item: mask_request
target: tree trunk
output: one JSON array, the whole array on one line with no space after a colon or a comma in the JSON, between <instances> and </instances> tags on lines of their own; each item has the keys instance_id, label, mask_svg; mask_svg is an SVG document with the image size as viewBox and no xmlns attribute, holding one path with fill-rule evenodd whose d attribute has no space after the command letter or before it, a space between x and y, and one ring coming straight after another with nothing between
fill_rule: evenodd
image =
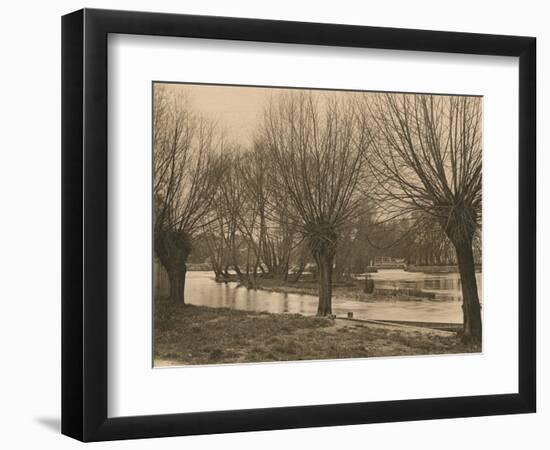
<instances>
[{"instance_id":1,"label":"tree trunk","mask_svg":"<svg viewBox=\"0 0 550 450\"><path fill-rule=\"evenodd\" d=\"M161 263L167 272L170 284L170 299L175 303L180 304L184 304L184 292L186 272L186 263L188 256L191 251L191 242L190 237L187 233L180 231L170 231L166 232L156 231L155 236L155 251Z\"/></svg>"},{"instance_id":2,"label":"tree trunk","mask_svg":"<svg viewBox=\"0 0 550 450\"><path fill-rule=\"evenodd\" d=\"M327 316L332 315L332 281L334 260L336 252L336 248L337 236L332 225L328 223L313 223L308 225L309 233L307 242L308 247L312 254L317 266L316 274L318 278L319 292L319 298L317 316Z\"/></svg>"},{"instance_id":3,"label":"tree trunk","mask_svg":"<svg viewBox=\"0 0 550 450\"><path fill-rule=\"evenodd\" d=\"M481 308L478 294L472 245L468 241L455 244L460 275L461 279L463 300L463 334L462 338L464 342L468 342L481 344L482 333L481 312Z\"/></svg>"},{"instance_id":4,"label":"tree trunk","mask_svg":"<svg viewBox=\"0 0 550 450\"><path fill-rule=\"evenodd\" d=\"M170 300L178 304L185 304L185 292L186 268L183 268L183 270L173 270L168 273L169 280L170 284Z\"/></svg>"},{"instance_id":5,"label":"tree trunk","mask_svg":"<svg viewBox=\"0 0 550 450\"><path fill-rule=\"evenodd\" d=\"M239 280L239 281L243 281L245 278L243 276L242 272L237 264L234 264L234 269Z\"/></svg>"},{"instance_id":6,"label":"tree trunk","mask_svg":"<svg viewBox=\"0 0 550 450\"><path fill-rule=\"evenodd\" d=\"M305 262L303 263L301 263L298 269L293 275L291 282L296 283L299 281L302 275L305 268Z\"/></svg>"},{"instance_id":7,"label":"tree trunk","mask_svg":"<svg viewBox=\"0 0 550 450\"><path fill-rule=\"evenodd\" d=\"M329 251L323 251L315 257L318 269L319 283L319 298L317 316L327 316L332 314L332 284L333 262L333 254Z\"/></svg>"}]
</instances>

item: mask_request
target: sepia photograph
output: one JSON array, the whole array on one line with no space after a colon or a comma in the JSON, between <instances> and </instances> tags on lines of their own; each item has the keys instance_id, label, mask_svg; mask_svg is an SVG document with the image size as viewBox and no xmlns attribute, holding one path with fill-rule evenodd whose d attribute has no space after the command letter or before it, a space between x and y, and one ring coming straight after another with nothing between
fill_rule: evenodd
<instances>
[{"instance_id":1,"label":"sepia photograph","mask_svg":"<svg viewBox=\"0 0 550 450\"><path fill-rule=\"evenodd\" d=\"M360 441L411 448L436 446L469 447L472 439L492 449L497 435L501 448L535 447L545 416L540 417L540 333L538 315L540 259L549 253L540 243L540 192L538 131L540 38L550 34L528 7L496 16L491 8L457 8L454 15L401 1L403 7L318 9L290 2L288 10L250 12L250 5L201 11L77 9L52 16L57 28L49 40L60 67L50 73L55 90L32 69L48 52L35 32L13 67L22 66L30 82L6 83L15 102L9 114L22 120L5 155L22 159L8 164L9 232L14 258L4 258L14 274L8 284L7 306L25 306L7 314L12 354L5 358L31 403L22 401L18 391L8 405L13 442L30 435L37 442L60 434L86 443L152 438L170 447L200 439L236 449L313 446L331 448L335 442ZM39 113L30 117L17 85L31 89ZM40 314L28 314L28 302L19 300L28 284ZM38 262L40 282L28 283L29 253ZM56 202L39 201L50 178L56 181L50 190ZM36 366L47 376L35 383ZM53 214L50 234L43 220ZM60 143L61 159L50 155ZM56 288L47 302L47 283Z\"/></svg>"},{"instance_id":2,"label":"sepia photograph","mask_svg":"<svg viewBox=\"0 0 550 450\"><path fill-rule=\"evenodd\" d=\"M164 367L477 353L482 351L482 190L483 100L481 96L272 87L156 82L152 83L153 243L153 367Z\"/></svg>"}]
</instances>

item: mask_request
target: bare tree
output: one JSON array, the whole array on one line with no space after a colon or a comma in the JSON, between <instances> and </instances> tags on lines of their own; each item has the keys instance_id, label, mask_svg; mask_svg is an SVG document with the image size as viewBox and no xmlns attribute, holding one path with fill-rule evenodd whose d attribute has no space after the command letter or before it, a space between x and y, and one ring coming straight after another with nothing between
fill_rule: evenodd
<instances>
[{"instance_id":1,"label":"bare tree","mask_svg":"<svg viewBox=\"0 0 550 450\"><path fill-rule=\"evenodd\" d=\"M207 227L209 232L207 242L214 271L219 281L228 281L232 276L227 271L232 268L240 282L252 288L257 285L258 270L263 278L273 278L287 282L291 265L291 259L296 249L296 231L290 227L282 212L271 208L269 215L267 210L269 190L266 185L269 181L267 165L264 155L256 149L248 150L234 148L231 154L226 156L226 169L212 205L216 221ZM303 264L298 255L298 271L293 278L298 275ZM269 217L277 216L276 222Z\"/></svg>"},{"instance_id":2,"label":"bare tree","mask_svg":"<svg viewBox=\"0 0 550 450\"><path fill-rule=\"evenodd\" d=\"M281 220L302 234L317 265L319 274L319 300L317 314L323 316L332 314L332 275L338 236L345 225L358 214L364 203L364 197L359 194L359 186L364 181L366 154L369 143L369 134L364 124L358 124L351 102L345 97L340 99L308 93L294 93L278 97L266 110L261 138L265 156L270 165L269 181L272 220Z\"/></svg>"},{"instance_id":3,"label":"bare tree","mask_svg":"<svg viewBox=\"0 0 550 450\"><path fill-rule=\"evenodd\" d=\"M210 213L214 196L223 172L224 165L219 154L223 142L216 132L214 124L204 119L193 111L187 98L181 95L169 94L163 86L155 85L154 90L153 137L154 165L154 244L155 252L168 274L170 285L170 297L175 302L184 303L184 293L187 257L191 251L192 237L199 229L211 220Z\"/></svg>"},{"instance_id":4,"label":"bare tree","mask_svg":"<svg viewBox=\"0 0 550 450\"><path fill-rule=\"evenodd\" d=\"M378 181L378 199L383 206L385 217L395 217L418 212L430 216L436 221L455 247L462 284L464 325L462 338L466 341L481 342L482 329L480 307L475 273L473 243L481 220L482 180L481 99L472 97L393 94L366 95L358 111L376 125L377 134L369 161L374 175Z\"/></svg>"},{"instance_id":5,"label":"bare tree","mask_svg":"<svg viewBox=\"0 0 550 450\"><path fill-rule=\"evenodd\" d=\"M239 254L242 238L239 234L239 224L244 198L237 173L241 157L238 148L234 147L226 152L224 159L225 168L221 180L212 200L212 220L205 228L211 264L218 281L228 281L230 267L241 280L243 275L241 271Z\"/></svg>"},{"instance_id":6,"label":"bare tree","mask_svg":"<svg viewBox=\"0 0 550 450\"><path fill-rule=\"evenodd\" d=\"M256 286L258 271L265 275L269 270L264 257L268 239L268 220L266 214L268 201L267 200L268 191L266 187L267 179L267 164L258 148L255 147L249 151L245 152L240 159L237 174L243 198L238 211L239 219L238 223L239 229L247 244L247 260L246 264L247 284L252 287Z\"/></svg>"}]
</instances>

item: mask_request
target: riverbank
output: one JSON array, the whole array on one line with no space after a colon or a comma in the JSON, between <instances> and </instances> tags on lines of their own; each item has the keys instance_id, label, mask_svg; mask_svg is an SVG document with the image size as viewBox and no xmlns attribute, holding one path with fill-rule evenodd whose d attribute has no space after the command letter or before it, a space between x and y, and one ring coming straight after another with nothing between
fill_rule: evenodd
<instances>
[{"instance_id":1,"label":"riverbank","mask_svg":"<svg viewBox=\"0 0 550 450\"><path fill-rule=\"evenodd\" d=\"M258 289L270 292L275 292L290 293L304 295L312 295L317 296L319 287L317 281L307 280L304 276L301 281L296 282L284 281L272 278L264 278L258 277L254 285L250 286L245 283L239 283L239 285L250 289ZM362 291L361 282L352 280L347 280L340 282L333 282L333 295L337 294L341 295L346 294L354 296L358 294L364 294L359 296L365 300L374 294L366 294Z\"/></svg>"},{"instance_id":2,"label":"riverbank","mask_svg":"<svg viewBox=\"0 0 550 450\"><path fill-rule=\"evenodd\" d=\"M165 299L157 299L155 303L154 326L154 350L155 366L236 363L278 361L308 360L459 353L479 352L479 348L462 344L455 333L451 332L422 328L312 317L295 314L274 314L188 305L175 305Z\"/></svg>"},{"instance_id":3,"label":"riverbank","mask_svg":"<svg viewBox=\"0 0 550 450\"><path fill-rule=\"evenodd\" d=\"M435 274L442 274L459 273L458 266L454 265L444 265L422 266L409 265L404 268L408 272L417 272ZM476 263L475 267L475 271L479 273L482 271L482 266Z\"/></svg>"},{"instance_id":4,"label":"riverbank","mask_svg":"<svg viewBox=\"0 0 550 450\"><path fill-rule=\"evenodd\" d=\"M435 294L432 292L425 292L420 290L404 288L400 289L386 288L377 287L377 282L375 281L374 288L374 292L368 294L364 290L364 280L359 280L349 279L333 283L333 296L345 299L366 302L389 301L402 300L431 299L435 299ZM258 278L253 288L242 282L238 285L251 289L257 289L269 292L275 292L317 296L319 287L317 282L311 281L287 282L275 279L263 278Z\"/></svg>"}]
</instances>

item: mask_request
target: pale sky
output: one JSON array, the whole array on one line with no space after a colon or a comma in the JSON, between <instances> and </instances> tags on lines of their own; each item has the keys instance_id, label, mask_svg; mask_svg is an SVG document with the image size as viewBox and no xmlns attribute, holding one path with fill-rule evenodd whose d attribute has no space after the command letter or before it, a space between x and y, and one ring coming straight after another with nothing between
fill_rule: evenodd
<instances>
[{"instance_id":1,"label":"pale sky","mask_svg":"<svg viewBox=\"0 0 550 450\"><path fill-rule=\"evenodd\" d=\"M165 84L166 88L170 91L186 93L189 97L194 108L206 117L216 121L220 127L224 130L229 141L247 144L252 142L253 135L262 121L264 108L269 102L270 96L284 90L284 89L263 88L230 86L175 84Z\"/></svg>"},{"instance_id":2,"label":"pale sky","mask_svg":"<svg viewBox=\"0 0 550 450\"><path fill-rule=\"evenodd\" d=\"M189 99L194 110L203 115L207 118L216 121L220 129L224 131L227 143L237 143L247 146L252 144L255 132L257 131L263 120L264 111L271 98L296 89L283 88L231 86L221 85L204 85L180 83L157 83L164 86L168 93L185 94ZM331 96L335 94L344 95L350 95L350 91L326 90L314 90L320 96ZM361 91L355 91L352 95Z\"/></svg>"},{"instance_id":3,"label":"pale sky","mask_svg":"<svg viewBox=\"0 0 550 450\"><path fill-rule=\"evenodd\" d=\"M158 83L164 85L168 92L183 93L189 96L193 108L208 118L215 120L224 131L228 141L247 145L252 143L254 134L262 122L264 109L269 103L272 96L276 96L283 92L287 92L293 89L233 86L199 85L180 83ZM337 91L328 91L316 91L332 95Z\"/></svg>"}]
</instances>

